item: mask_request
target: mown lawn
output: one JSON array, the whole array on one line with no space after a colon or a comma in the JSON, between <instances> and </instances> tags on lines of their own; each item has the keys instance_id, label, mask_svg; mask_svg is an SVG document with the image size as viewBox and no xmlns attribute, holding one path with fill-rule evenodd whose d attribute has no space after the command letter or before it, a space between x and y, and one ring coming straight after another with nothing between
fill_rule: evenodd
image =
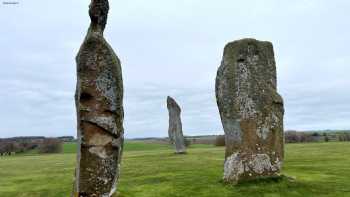
<instances>
[{"instance_id":1,"label":"mown lawn","mask_svg":"<svg viewBox=\"0 0 350 197\"><path fill-rule=\"evenodd\" d=\"M191 196L206 197L303 197L350 197L350 143L339 143L287 144L286 149L286 158L283 173L296 178L294 182L286 179L278 182L271 181L248 183L237 186L226 185L221 182L224 148L204 145L197 145L190 148L187 155L174 155L171 148L167 145L149 144L138 142L126 142L122 168L122 174L118 191L120 197L187 197ZM68 197L71 193L75 161L75 144L65 144L64 154L42 155L19 155L11 157L0 157L0 197Z\"/></svg>"}]
</instances>

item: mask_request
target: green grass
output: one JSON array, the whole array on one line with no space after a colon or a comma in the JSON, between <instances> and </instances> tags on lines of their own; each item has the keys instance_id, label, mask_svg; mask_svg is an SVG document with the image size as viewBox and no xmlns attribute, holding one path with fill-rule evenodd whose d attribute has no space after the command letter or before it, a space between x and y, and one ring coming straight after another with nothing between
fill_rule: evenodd
<instances>
[{"instance_id":1,"label":"green grass","mask_svg":"<svg viewBox=\"0 0 350 197\"><path fill-rule=\"evenodd\" d=\"M350 143L341 143L337 142L327 143L299 144L287 144L286 149L286 158L283 173L288 176L296 177L295 182L285 179L281 181L263 181L251 183L245 183L238 186L225 185L221 181L223 165L223 157L224 151L222 147L214 147L206 145L196 145L188 150L188 154L182 155L175 155L169 145L147 144L140 142L126 142L120 181L118 189L121 197L185 197L189 196L208 197L312 197L350 197ZM65 144L64 154L40 155L19 155L11 157L0 157L0 197L68 197L71 193L75 161L75 144Z\"/></svg>"},{"instance_id":2,"label":"green grass","mask_svg":"<svg viewBox=\"0 0 350 197\"><path fill-rule=\"evenodd\" d=\"M171 146L166 144L146 143L147 142L137 141L126 141L124 145L124 151L128 152L129 151L150 151L163 150L167 150L171 149ZM63 153L75 153L77 148L77 147L76 143L72 142L68 143L65 143L63 147ZM191 146L192 150L194 148L213 147L211 145L199 144L195 144ZM34 150L35 151L30 151L30 153L36 153L34 154L38 153Z\"/></svg>"},{"instance_id":3,"label":"green grass","mask_svg":"<svg viewBox=\"0 0 350 197\"><path fill-rule=\"evenodd\" d=\"M77 148L77 144L74 142L67 142L69 143L65 143L63 147L63 153L67 154L72 153L74 153L75 155Z\"/></svg>"}]
</instances>

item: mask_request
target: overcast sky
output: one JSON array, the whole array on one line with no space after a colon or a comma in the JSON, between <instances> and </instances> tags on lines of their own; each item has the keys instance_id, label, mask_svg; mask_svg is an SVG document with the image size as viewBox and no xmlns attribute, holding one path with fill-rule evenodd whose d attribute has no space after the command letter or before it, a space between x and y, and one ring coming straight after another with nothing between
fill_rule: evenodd
<instances>
[{"instance_id":1,"label":"overcast sky","mask_svg":"<svg viewBox=\"0 0 350 197\"><path fill-rule=\"evenodd\" d=\"M126 137L167 136L168 116L166 105L166 96L170 95L176 99L182 108L183 127L185 135L214 134L223 133L215 98L214 88L216 72L221 60L224 45L228 42L247 37L271 41L274 45L278 76L278 88L285 101L285 128L301 130L350 129L350 49L350 0L299 0L295 1L267 0L219 0L215 1L203 0L132 0L124 1L112 0L110 4L110 13L105 36L120 58L122 63L125 92L124 104L125 112L125 120L124 124ZM1 120L0 137L36 135L53 136L76 135L76 120L74 100L73 96L76 82L75 57L84 38L90 21L88 15L88 0L17 0L18 4L0 4L0 52L1 56L0 87L0 116Z\"/></svg>"}]
</instances>

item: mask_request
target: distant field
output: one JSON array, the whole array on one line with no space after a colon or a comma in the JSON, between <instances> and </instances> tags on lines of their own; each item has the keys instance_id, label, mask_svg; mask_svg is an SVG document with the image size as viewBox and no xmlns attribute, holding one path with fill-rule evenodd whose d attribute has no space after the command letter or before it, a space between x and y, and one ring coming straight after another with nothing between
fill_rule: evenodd
<instances>
[{"instance_id":1,"label":"distant field","mask_svg":"<svg viewBox=\"0 0 350 197\"><path fill-rule=\"evenodd\" d=\"M171 149L170 145L164 144L151 143L139 141L127 141L124 145L124 151L128 152L129 151L143 151L162 150L171 150ZM74 142L70 143L65 143L63 147L63 153L75 153L77 149L77 147L76 143L72 143ZM193 148L212 147L207 145L201 144L195 144L190 147Z\"/></svg>"},{"instance_id":2,"label":"distant field","mask_svg":"<svg viewBox=\"0 0 350 197\"><path fill-rule=\"evenodd\" d=\"M350 143L333 142L329 143L291 144L286 145L286 160L283 173L289 176L297 177L295 182L291 181L248 183L237 186L231 186L221 183L224 148L220 147L215 147L208 145L196 145L189 149L188 154L184 155L174 155L170 146L158 144L148 144L140 142L127 142L125 146L120 183L118 190L121 197L188 197L192 196L205 197L307 197L350 197ZM0 197L68 197L71 193L75 161L75 152L76 146L73 142L64 145L64 154L38 155L34 152L29 154L6 157L0 157Z\"/></svg>"}]
</instances>

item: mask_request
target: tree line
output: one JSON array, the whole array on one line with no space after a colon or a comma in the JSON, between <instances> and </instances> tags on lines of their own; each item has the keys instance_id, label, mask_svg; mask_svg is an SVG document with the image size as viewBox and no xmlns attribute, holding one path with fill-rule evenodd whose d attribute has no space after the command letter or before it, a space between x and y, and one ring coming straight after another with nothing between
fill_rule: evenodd
<instances>
[{"instance_id":1,"label":"tree line","mask_svg":"<svg viewBox=\"0 0 350 197\"><path fill-rule=\"evenodd\" d=\"M285 143L298 143L319 142L340 141L350 141L350 132L345 132L347 131L341 132L303 132L291 131L287 131L284 133ZM216 137L214 144L216 146L225 146L225 137L224 135L220 135Z\"/></svg>"},{"instance_id":2,"label":"tree line","mask_svg":"<svg viewBox=\"0 0 350 197\"><path fill-rule=\"evenodd\" d=\"M34 137L18 137L12 138L0 139L0 156L10 155L27 152L32 150L37 149L39 153L58 153L62 151L63 142L68 141L74 141L74 137L65 136L63 137L56 138Z\"/></svg>"}]
</instances>

